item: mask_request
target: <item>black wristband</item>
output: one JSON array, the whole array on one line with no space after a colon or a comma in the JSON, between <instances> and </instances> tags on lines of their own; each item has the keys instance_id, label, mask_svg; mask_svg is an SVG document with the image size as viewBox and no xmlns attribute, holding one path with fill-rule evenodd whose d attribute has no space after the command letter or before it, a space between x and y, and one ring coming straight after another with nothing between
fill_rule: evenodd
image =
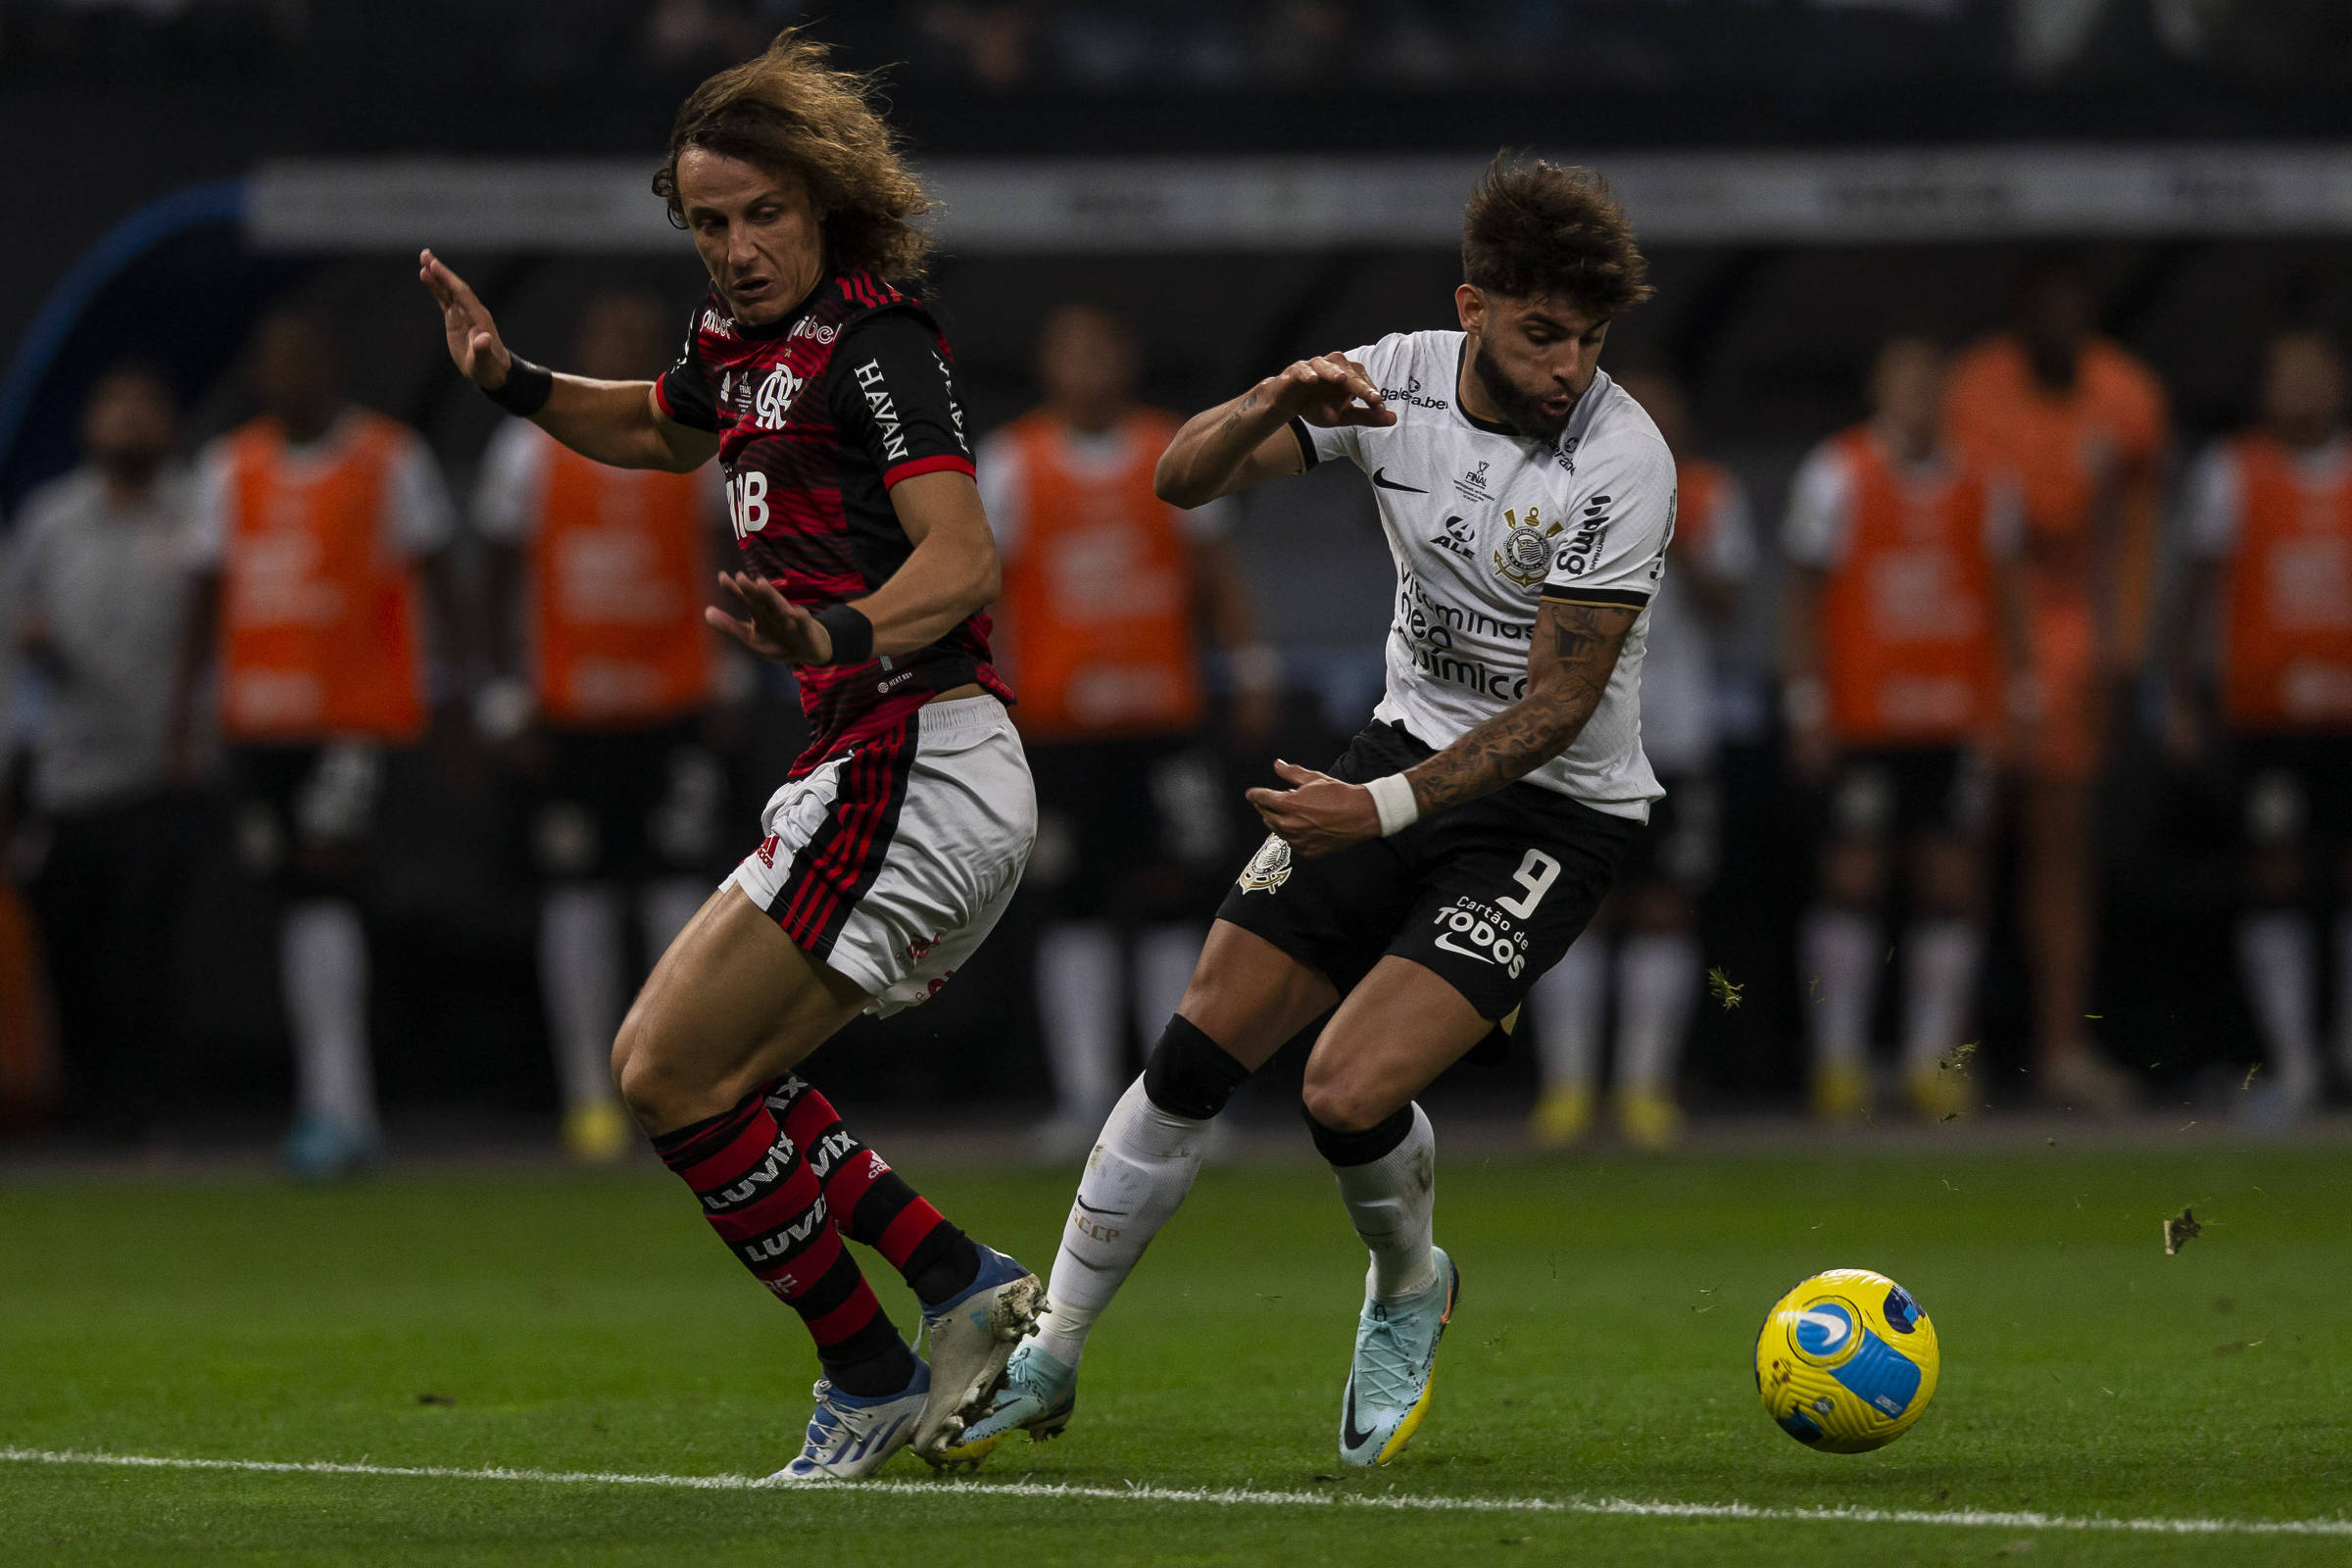
<instances>
[{"instance_id":1,"label":"black wristband","mask_svg":"<svg viewBox=\"0 0 2352 1568\"><path fill-rule=\"evenodd\" d=\"M539 412L548 402L552 394L554 375L548 368L512 354L510 371L504 383L496 389L483 388L484 395L494 404L512 415L527 417Z\"/></svg>"},{"instance_id":2,"label":"black wristband","mask_svg":"<svg viewBox=\"0 0 2352 1568\"><path fill-rule=\"evenodd\" d=\"M836 603L812 612L812 617L827 629L831 640L832 656L827 662L832 665L858 665L869 662L873 656L873 627L867 616L846 603Z\"/></svg>"}]
</instances>

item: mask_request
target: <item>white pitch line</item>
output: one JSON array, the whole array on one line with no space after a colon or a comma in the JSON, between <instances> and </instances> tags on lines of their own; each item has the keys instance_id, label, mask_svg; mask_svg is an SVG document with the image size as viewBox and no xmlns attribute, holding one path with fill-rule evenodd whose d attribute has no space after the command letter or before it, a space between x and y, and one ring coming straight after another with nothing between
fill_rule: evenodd
<instances>
[{"instance_id":1,"label":"white pitch line","mask_svg":"<svg viewBox=\"0 0 2352 1568\"><path fill-rule=\"evenodd\" d=\"M1434 1512L1515 1513L1761 1522L1916 1525L2057 1532L2108 1532L2191 1536L2352 1537L2352 1520L2341 1517L2275 1520L2058 1515L2032 1511L1888 1509L1861 1507L1798 1507L1603 1498L1484 1497L1396 1494L1362 1494L1241 1489L1176 1489L1136 1484L1118 1487L954 1480L879 1481L814 1489L771 1488L760 1478L737 1475L693 1476L540 1470L498 1467L393 1466L357 1462L198 1458L0 1447L0 1462L65 1466L512 1482L714 1491L778 1491L789 1494L1012 1497L1244 1506L1292 1506Z\"/></svg>"}]
</instances>

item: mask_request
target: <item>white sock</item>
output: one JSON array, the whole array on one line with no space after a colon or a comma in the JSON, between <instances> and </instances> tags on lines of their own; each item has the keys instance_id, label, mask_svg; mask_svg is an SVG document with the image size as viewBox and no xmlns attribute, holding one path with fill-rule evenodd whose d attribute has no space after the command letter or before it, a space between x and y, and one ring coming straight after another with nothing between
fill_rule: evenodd
<instances>
[{"instance_id":1,"label":"white sock","mask_svg":"<svg viewBox=\"0 0 2352 1568\"><path fill-rule=\"evenodd\" d=\"M693 877L669 877L649 883L640 891L638 912L647 967L658 961L710 896L711 888L708 879Z\"/></svg>"},{"instance_id":2,"label":"white sock","mask_svg":"<svg viewBox=\"0 0 2352 1568\"><path fill-rule=\"evenodd\" d=\"M622 1004L622 895L608 884L572 884L550 886L541 900L538 954L543 1002L564 1103L567 1109L612 1100L615 1093L612 1079L612 1054Z\"/></svg>"},{"instance_id":3,"label":"white sock","mask_svg":"<svg viewBox=\"0 0 2352 1568\"><path fill-rule=\"evenodd\" d=\"M1041 1349L1073 1368L1080 1360L1090 1331L1156 1234L1181 1203L1197 1174L1210 1122L1172 1115L1150 1102L1139 1075L1113 1108L1082 1175L1048 1287L1049 1303L1035 1341Z\"/></svg>"},{"instance_id":4,"label":"white sock","mask_svg":"<svg viewBox=\"0 0 2352 1568\"><path fill-rule=\"evenodd\" d=\"M1038 1001L1059 1110L1065 1115L1090 1120L1119 1094L1121 1047L1120 1018L1121 964L1117 934L1107 922L1065 922L1049 925L1040 940L1035 960Z\"/></svg>"},{"instance_id":5,"label":"white sock","mask_svg":"<svg viewBox=\"0 0 2352 1568\"><path fill-rule=\"evenodd\" d=\"M1544 1092L1592 1088L1595 1074L1597 1050L1607 990L1605 943L1590 932L1575 942L1557 964L1539 978L1532 992L1534 1034Z\"/></svg>"},{"instance_id":6,"label":"white sock","mask_svg":"<svg viewBox=\"0 0 2352 1568\"><path fill-rule=\"evenodd\" d=\"M2315 1012L2317 974L2317 944L2311 927L2297 912L2271 910L2242 916L2237 931L2238 956L2249 1002L2265 1041L2267 1061L2287 1094L2303 1096L2315 1091L2319 1080L2318 1046Z\"/></svg>"},{"instance_id":7,"label":"white sock","mask_svg":"<svg viewBox=\"0 0 2352 1568\"><path fill-rule=\"evenodd\" d=\"M1699 982L1700 955L1694 938L1687 932L1629 934L1619 952L1617 980L1620 1010L1616 1074L1620 1088L1648 1092L1668 1092L1676 1080L1682 1049Z\"/></svg>"},{"instance_id":8,"label":"white sock","mask_svg":"<svg viewBox=\"0 0 2352 1568\"><path fill-rule=\"evenodd\" d=\"M1371 1252L1367 1292L1378 1298L1395 1298L1427 1291L1437 1278L1432 1250L1435 1192L1435 1138L1429 1119L1416 1102L1410 1132L1396 1148L1379 1159L1358 1166L1333 1167L1343 1200L1357 1232Z\"/></svg>"},{"instance_id":9,"label":"white sock","mask_svg":"<svg viewBox=\"0 0 2352 1568\"><path fill-rule=\"evenodd\" d=\"M366 1021L369 962L365 931L356 906L342 899L314 899L296 903L287 910L281 928L281 984L295 1044L299 1112L372 1131L378 1123Z\"/></svg>"},{"instance_id":10,"label":"white sock","mask_svg":"<svg viewBox=\"0 0 2352 1568\"><path fill-rule=\"evenodd\" d=\"M1834 907L1817 907L1806 916L1800 935L1803 1004L1807 1013L1815 1067L1863 1067L1868 1054L1868 1032L1877 991L1882 956L1876 924L1862 913Z\"/></svg>"},{"instance_id":11,"label":"white sock","mask_svg":"<svg viewBox=\"0 0 2352 1568\"><path fill-rule=\"evenodd\" d=\"M1135 1038L1146 1043L1147 1052L1179 1008L1205 941L1206 932L1198 926L1170 924L1149 928L1140 934L1135 945L1132 995Z\"/></svg>"},{"instance_id":12,"label":"white sock","mask_svg":"<svg viewBox=\"0 0 2352 1568\"><path fill-rule=\"evenodd\" d=\"M2352 1075L2352 910L2339 916L2335 930L2335 1003L2333 1022L2337 1062L2340 1069Z\"/></svg>"},{"instance_id":13,"label":"white sock","mask_svg":"<svg viewBox=\"0 0 2352 1568\"><path fill-rule=\"evenodd\" d=\"M1968 1025L1981 954L1981 937L1971 922L1956 918L1920 919L1910 926L1905 943L1903 1063L1911 1071L1931 1070L1961 1043Z\"/></svg>"}]
</instances>

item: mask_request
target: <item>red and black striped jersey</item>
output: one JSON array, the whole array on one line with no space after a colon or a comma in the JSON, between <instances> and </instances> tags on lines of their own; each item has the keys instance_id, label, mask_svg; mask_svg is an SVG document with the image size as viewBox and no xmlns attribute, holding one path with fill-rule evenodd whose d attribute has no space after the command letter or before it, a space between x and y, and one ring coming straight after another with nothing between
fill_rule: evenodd
<instances>
[{"instance_id":1,"label":"red and black striped jersey","mask_svg":"<svg viewBox=\"0 0 2352 1568\"><path fill-rule=\"evenodd\" d=\"M974 470L946 339L925 307L868 272L828 273L800 307L772 326L740 324L714 286L689 323L681 358L655 382L655 397L669 419L717 435L732 525L748 569L767 578L795 604L812 607L863 598L896 572L913 549L889 501L891 486L921 473ZM926 649L858 665L796 670L812 740L791 771L794 777L900 725L937 692L975 682L1007 702L1012 695L992 666L987 614L976 613Z\"/></svg>"}]
</instances>

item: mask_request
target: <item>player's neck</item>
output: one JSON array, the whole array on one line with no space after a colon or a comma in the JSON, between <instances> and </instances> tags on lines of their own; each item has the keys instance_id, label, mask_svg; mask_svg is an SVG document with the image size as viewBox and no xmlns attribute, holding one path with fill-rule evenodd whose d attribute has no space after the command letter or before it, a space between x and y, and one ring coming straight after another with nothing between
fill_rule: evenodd
<instances>
[{"instance_id":1,"label":"player's neck","mask_svg":"<svg viewBox=\"0 0 2352 1568\"><path fill-rule=\"evenodd\" d=\"M1938 436L1934 428L1920 429L1882 419L1873 424L1879 443L1903 467L1918 467L1932 462L1937 454Z\"/></svg>"},{"instance_id":2,"label":"player's neck","mask_svg":"<svg viewBox=\"0 0 2352 1568\"><path fill-rule=\"evenodd\" d=\"M1070 430L1085 436L1102 436L1115 430L1130 411L1127 403L1120 401L1109 403L1093 403L1057 402L1048 405L1053 416Z\"/></svg>"},{"instance_id":3,"label":"player's neck","mask_svg":"<svg viewBox=\"0 0 2352 1568\"><path fill-rule=\"evenodd\" d=\"M283 412L274 416L284 439L291 446L308 447L321 440L331 432L342 416L343 405L336 403L318 408L307 408L291 418Z\"/></svg>"},{"instance_id":4,"label":"player's neck","mask_svg":"<svg viewBox=\"0 0 2352 1568\"><path fill-rule=\"evenodd\" d=\"M1458 359L1456 376L1456 406L1466 416L1489 425L1508 425L1505 413L1494 403L1474 368L1479 354L1476 341L1468 341Z\"/></svg>"}]
</instances>

